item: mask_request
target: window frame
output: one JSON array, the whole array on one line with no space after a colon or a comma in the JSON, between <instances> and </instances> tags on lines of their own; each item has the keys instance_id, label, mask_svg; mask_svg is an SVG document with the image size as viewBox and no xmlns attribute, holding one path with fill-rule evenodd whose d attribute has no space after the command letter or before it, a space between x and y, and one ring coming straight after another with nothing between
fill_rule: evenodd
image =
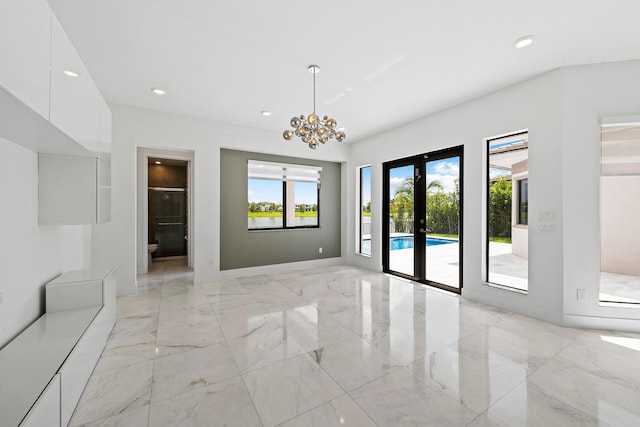
<instances>
[{"instance_id":1,"label":"window frame","mask_svg":"<svg viewBox=\"0 0 640 427\"><path fill-rule=\"evenodd\" d=\"M526 137L527 142L526 147L521 148L527 151L527 158L528 160L529 140L529 129L521 130L483 139L485 142L485 192L486 192L484 205L485 229L483 233L485 242L485 247L483 284L514 292L525 294L529 294L529 263L527 257L527 289L523 290L510 284L498 283L490 280L491 269L490 268L490 205L492 180L491 175L491 144L499 140L506 140L514 138ZM518 207L514 207L514 199L512 194L510 215L512 228L528 228L528 225L520 225L518 216L519 206L519 194L518 197ZM528 184L528 171L527 175L515 179L511 175L511 192L518 191L518 186L514 181L526 179ZM519 148L512 151L520 150Z\"/></svg>"},{"instance_id":2,"label":"window frame","mask_svg":"<svg viewBox=\"0 0 640 427\"><path fill-rule=\"evenodd\" d=\"M358 213L357 217L358 221L357 242L357 249L356 254L368 257L372 257L372 238L370 233L370 244L369 253L363 252L362 245L363 247L363 231L362 233L364 212L363 207L363 173L365 169L369 168L369 197L371 200L371 182L372 184L371 173L372 168L371 165L358 166Z\"/></svg>"},{"instance_id":3,"label":"window frame","mask_svg":"<svg viewBox=\"0 0 640 427\"><path fill-rule=\"evenodd\" d=\"M516 179L517 183L518 201L516 220L516 224L522 226L528 226L528 177L524 177L526 178ZM526 183L527 189L526 193L527 197L523 202L523 196L522 186L525 181ZM522 202L526 203L526 217L523 221L523 211L522 207L524 203Z\"/></svg>"},{"instance_id":4,"label":"window frame","mask_svg":"<svg viewBox=\"0 0 640 427\"><path fill-rule=\"evenodd\" d=\"M303 165L288 163L261 161L263 160L248 160L247 165L247 204L249 204L248 196L249 180L260 180L281 182L282 200L282 227L272 227L250 228L247 215L247 231L252 232L305 229L313 229L320 228L321 194L321 185L322 167L313 165ZM289 201L287 197L287 182L293 182L295 187L295 182L314 182L310 177L304 176L305 173L311 175L317 173L317 177L315 181L317 184L316 194L317 206L317 221L315 225L305 225L297 226L295 225L287 226L287 209L292 202L295 213L295 200ZM272 172L263 176L252 175L252 164L258 167L265 167L275 169ZM288 173L287 168L294 170L306 170L301 176Z\"/></svg>"}]
</instances>

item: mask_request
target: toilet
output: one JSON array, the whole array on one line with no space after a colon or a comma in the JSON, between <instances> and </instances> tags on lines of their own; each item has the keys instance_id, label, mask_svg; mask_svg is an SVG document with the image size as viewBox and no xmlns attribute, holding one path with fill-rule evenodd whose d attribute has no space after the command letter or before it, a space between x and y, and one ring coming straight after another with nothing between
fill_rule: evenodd
<instances>
[{"instance_id":1,"label":"toilet","mask_svg":"<svg viewBox=\"0 0 640 427\"><path fill-rule=\"evenodd\" d=\"M149 267L152 263L152 253L153 253L157 250L158 246L158 244L150 243L148 245L148 265Z\"/></svg>"}]
</instances>

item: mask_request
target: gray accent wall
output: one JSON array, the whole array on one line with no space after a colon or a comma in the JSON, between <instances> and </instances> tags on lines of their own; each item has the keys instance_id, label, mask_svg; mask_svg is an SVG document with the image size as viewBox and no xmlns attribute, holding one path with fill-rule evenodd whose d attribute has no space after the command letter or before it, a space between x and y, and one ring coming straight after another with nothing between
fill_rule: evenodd
<instances>
[{"instance_id":1,"label":"gray accent wall","mask_svg":"<svg viewBox=\"0 0 640 427\"><path fill-rule=\"evenodd\" d=\"M221 149L220 160L220 269L224 270L321 259L341 256L341 164L339 163L256 153L226 149ZM247 226L247 204L248 200L247 177L247 160L257 160L315 166L322 167L320 198L320 228L248 231ZM318 253L321 246L323 253Z\"/></svg>"}]
</instances>

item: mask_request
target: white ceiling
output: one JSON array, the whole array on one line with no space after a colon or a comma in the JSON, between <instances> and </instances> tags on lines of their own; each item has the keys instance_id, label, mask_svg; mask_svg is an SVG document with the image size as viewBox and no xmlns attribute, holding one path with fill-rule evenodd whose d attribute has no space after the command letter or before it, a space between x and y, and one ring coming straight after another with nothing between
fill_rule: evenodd
<instances>
[{"instance_id":1,"label":"white ceiling","mask_svg":"<svg viewBox=\"0 0 640 427\"><path fill-rule=\"evenodd\" d=\"M283 132L292 116L312 112L312 76L306 69L310 63L322 67L317 77L317 114L333 116L346 130L347 140L352 142L560 66L640 58L640 0L396 0L304 1L282 0L48 0L107 101ZM512 42L526 34L536 34L536 43L527 49L514 49ZM168 93L162 97L151 94L150 87L164 88ZM270 117L262 117L261 110L274 112Z\"/></svg>"}]
</instances>

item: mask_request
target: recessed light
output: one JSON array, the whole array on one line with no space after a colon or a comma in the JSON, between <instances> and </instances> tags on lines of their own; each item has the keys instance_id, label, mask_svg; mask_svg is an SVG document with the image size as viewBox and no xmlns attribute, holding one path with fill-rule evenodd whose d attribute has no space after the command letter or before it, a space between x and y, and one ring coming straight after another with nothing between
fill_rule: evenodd
<instances>
[{"instance_id":1,"label":"recessed light","mask_svg":"<svg viewBox=\"0 0 640 427\"><path fill-rule=\"evenodd\" d=\"M151 88L151 90L154 94L159 95L165 95L166 93L166 91L158 88Z\"/></svg>"},{"instance_id":2,"label":"recessed light","mask_svg":"<svg viewBox=\"0 0 640 427\"><path fill-rule=\"evenodd\" d=\"M157 165L161 165L163 163L160 161L155 161L154 163Z\"/></svg>"},{"instance_id":3,"label":"recessed light","mask_svg":"<svg viewBox=\"0 0 640 427\"><path fill-rule=\"evenodd\" d=\"M80 74L70 70L64 70L63 73L68 76L71 77L76 78L80 77Z\"/></svg>"},{"instance_id":4,"label":"recessed light","mask_svg":"<svg viewBox=\"0 0 640 427\"><path fill-rule=\"evenodd\" d=\"M514 47L519 49L527 47L534 43L535 37L534 35L528 35L517 39L513 42Z\"/></svg>"},{"instance_id":5,"label":"recessed light","mask_svg":"<svg viewBox=\"0 0 640 427\"><path fill-rule=\"evenodd\" d=\"M264 116L269 116L273 114L269 111L264 110L260 112L262 113L261 114Z\"/></svg>"}]
</instances>

